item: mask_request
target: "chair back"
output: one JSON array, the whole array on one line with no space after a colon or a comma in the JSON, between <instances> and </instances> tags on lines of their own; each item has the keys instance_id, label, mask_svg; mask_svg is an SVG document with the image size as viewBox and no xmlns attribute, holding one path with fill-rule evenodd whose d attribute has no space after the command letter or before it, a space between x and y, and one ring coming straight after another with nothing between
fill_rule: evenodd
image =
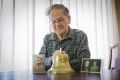
<instances>
[{"instance_id":1,"label":"chair back","mask_svg":"<svg viewBox=\"0 0 120 80\"><path fill-rule=\"evenodd\" d=\"M120 70L120 42L118 43L117 43L113 46L111 47L110 52L110 56L109 65L109 69L112 69ZM112 57L113 53L113 49L116 48L117 48L117 53L118 51L117 56L115 59L115 66L112 68L111 68L112 60L113 55Z\"/></svg>"}]
</instances>

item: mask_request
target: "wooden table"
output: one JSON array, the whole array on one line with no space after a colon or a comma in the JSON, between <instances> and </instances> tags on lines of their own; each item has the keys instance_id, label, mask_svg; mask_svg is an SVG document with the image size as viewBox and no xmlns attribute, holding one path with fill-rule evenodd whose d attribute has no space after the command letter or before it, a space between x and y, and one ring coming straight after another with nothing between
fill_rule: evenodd
<instances>
[{"instance_id":1,"label":"wooden table","mask_svg":"<svg viewBox=\"0 0 120 80\"><path fill-rule=\"evenodd\" d=\"M99 74L97 74L93 73L95 74L91 73L82 73L77 71L76 73L72 74L60 74L54 75L45 73L41 74L36 74L31 72L33 71L27 71L13 72L14 71L8 72L0 72L0 80L120 80L120 71L110 70L102 70L104 71Z\"/></svg>"}]
</instances>

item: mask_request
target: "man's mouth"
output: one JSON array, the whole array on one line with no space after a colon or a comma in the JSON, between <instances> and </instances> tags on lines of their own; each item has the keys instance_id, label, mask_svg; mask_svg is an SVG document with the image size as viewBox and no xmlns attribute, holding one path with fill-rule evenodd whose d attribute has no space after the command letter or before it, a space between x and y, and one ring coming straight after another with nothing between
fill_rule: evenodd
<instances>
[{"instance_id":1,"label":"man's mouth","mask_svg":"<svg viewBox=\"0 0 120 80\"><path fill-rule=\"evenodd\" d=\"M61 29L65 28L61 25L57 27L57 29Z\"/></svg>"}]
</instances>

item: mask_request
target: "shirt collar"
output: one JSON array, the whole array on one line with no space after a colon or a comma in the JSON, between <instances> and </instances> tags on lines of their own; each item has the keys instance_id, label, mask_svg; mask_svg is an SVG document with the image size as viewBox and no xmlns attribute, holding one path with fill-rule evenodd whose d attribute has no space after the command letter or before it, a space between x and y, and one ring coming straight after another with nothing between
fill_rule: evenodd
<instances>
[{"instance_id":1,"label":"shirt collar","mask_svg":"<svg viewBox=\"0 0 120 80\"><path fill-rule=\"evenodd\" d=\"M72 39L73 30L69 27L68 33L66 37L64 38L67 39L69 38ZM57 36L55 32L53 32L50 38L50 40L58 40Z\"/></svg>"}]
</instances>

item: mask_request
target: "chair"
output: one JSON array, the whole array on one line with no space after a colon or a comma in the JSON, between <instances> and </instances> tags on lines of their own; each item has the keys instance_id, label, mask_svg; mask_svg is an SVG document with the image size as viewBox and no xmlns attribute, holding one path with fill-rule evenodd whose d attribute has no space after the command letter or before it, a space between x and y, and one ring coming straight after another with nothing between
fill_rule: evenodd
<instances>
[{"instance_id":1,"label":"chair","mask_svg":"<svg viewBox=\"0 0 120 80\"><path fill-rule=\"evenodd\" d=\"M110 56L109 65L108 69L112 69L120 70L120 42L118 43L117 43L113 46L110 48ZM115 59L115 66L112 68L111 67L112 61L113 49L116 48L117 48L118 51L117 56Z\"/></svg>"}]
</instances>

